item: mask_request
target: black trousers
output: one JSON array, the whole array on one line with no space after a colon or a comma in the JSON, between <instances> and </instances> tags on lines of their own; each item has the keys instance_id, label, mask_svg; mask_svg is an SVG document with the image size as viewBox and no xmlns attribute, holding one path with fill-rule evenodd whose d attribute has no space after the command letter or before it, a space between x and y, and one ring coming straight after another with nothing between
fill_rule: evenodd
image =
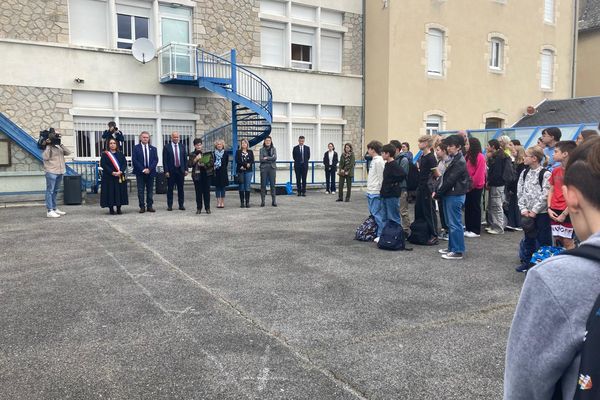
<instances>
[{"instance_id":1,"label":"black trousers","mask_svg":"<svg viewBox=\"0 0 600 400\"><path fill-rule=\"evenodd\" d=\"M335 192L336 190L336 175L337 167L329 167L329 169L325 168L326 182L326 190L330 192Z\"/></svg>"},{"instance_id":2,"label":"black trousers","mask_svg":"<svg viewBox=\"0 0 600 400\"><path fill-rule=\"evenodd\" d=\"M306 182L308 170L308 165L300 164L302 165L295 165L294 167L296 178L297 193L306 193Z\"/></svg>"},{"instance_id":3,"label":"black trousers","mask_svg":"<svg viewBox=\"0 0 600 400\"><path fill-rule=\"evenodd\" d=\"M442 230L443 228L447 233L449 232L448 227L446 223L446 218L445 218L443 202L442 200L436 200L437 204L437 207L439 211L439 217ZM439 233L439 227L436 226L436 229ZM434 215L435 217L435 213L434 211Z\"/></svg>"},{"instance_id":4,"label":"black trousers","mask_svg":"<svg viewBox=\"0 0 600 400\"><path fill-rule=\"evenodd\" d=\"M179 170L172 172L167 180L167 204L170 209L173 205L173 191L175 186L177 186L178 203L179 207L184 207L184 174Z\"/></svg>"},{"instance_id":5,"label":"black trousers","mask_svg":"<svg viewBox=\"0 0 600 400\"><path fill-rule=\"evenodd\" d=\"M136 181L138 194L139 206L141 208L146 208L144 207L153 208L153 193L154 181L155 177L148 174L140 174L136 176ZM146 200L144 197L144 192L146 192Z\"/></svg>"},{"instance_id":6,"label":"black trousers","mask_svg":"<svg viewBox=\"0 0 600 400\"><path fill-rule=\"evenodd\" d=\"M199 178L194 180L194 184L196 201L197 210L201 210L203 205L204 200L204 206L206 210L210 209L210 177L197 177Z\"/></svg>"},{"instance_id":7,"label":"black trousers","mask_svg":"<svg viewBox=\"0 0 600 400\"><path fill-rule=\"evenodd\" d=\"M477 234L481 234L481 215L482 211L481 206L481 200L483 189L474 189L466 194L465 203L465 230Z\"/></svg>"},{"instance_id":8,"label":"black trousers","mask_svg":"<svg viewBox=\"0 0 600 400\"><path fill-rule=\"evenodd\" d=\"M520 227L521 223L521 215L520 210L518 204L518 198L516 193L511 192L507 194L508 200L508 205L505 210L505 214L507 219L507 226L514 227L512 228Z\"/></svg>"},{"instance_id":9,"label":"black trousers","mask_svg":"<svg viewBox=\"0 0 600 400\"><path fill-rule=\"evenodd\" d=\"M429 237L437 237L438 235L435 227L433 211L432 194L428 187L418 187L416 191L415 212L415 220L419 219L424 220L427 224Z\"/></svg>"}]
</instances>

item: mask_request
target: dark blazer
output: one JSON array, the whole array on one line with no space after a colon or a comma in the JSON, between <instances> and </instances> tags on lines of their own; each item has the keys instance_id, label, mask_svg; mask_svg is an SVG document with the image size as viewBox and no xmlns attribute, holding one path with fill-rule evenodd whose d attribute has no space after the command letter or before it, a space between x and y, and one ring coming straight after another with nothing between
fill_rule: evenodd
<instances>
[{"instance_id":1,"label":"dark blazer","mask_svg":"<svg viewBox=\"0 0 600 400\"><path fill-rule=\"evenodd\" d=\"M467 193L470 189L472 185L472 181L467 169L466 162L462 153L458 153L453 159L447 167L442 179L442 184L436 192L436 200L443 196L462 195Z\"/></svg>"},{"instance_id":2,"label":"dark blazer","mask_svg":"<svg viewBox=\"0 0 600 400\"><path fill-rule=\"evenodd\" d=\"M105 140L105 145L107 148L107 143L108 139L113 138L117 140L119 145L119 147L123 152L124 137L123 133L119 130L118 130L114 132L110 132L109 130L105 130L102 135L102 139Z\"/></svg>"},{"instance_id":3,"label":"dark blazer","mask_svg":"<svg viewBox=\"0 0 600 400\"><path fill-rule=\"evenodd\" d=\"M170 142L164 146L163 151L163 165L165 173L174 173L177 169L175 166L175 157L173 152L172 143ZM179 141L178 145L180 153L180 157L179 159L180 165L179 169L183 174L187 169L187 157L188 159L187 151L184 145Z\"/></svg>"},{"instance_id":4,"label":"dark blazer","mask_svg":"<svg viewBox=\"0 0 600 400\"><path fill-rule=\"evenodd\" d=\"M241 170L242 164L242 151L237 149L235 157L236 165L236 171L237 173L242 172L249 172L253 170L254 160L254 155L252 150L248 150L249 158L249 165L245 165L243 166L247 168L245 170Z\"/></svg>"},{"instance_id":5,"label":"dark blazer","mask_svg":"<svg viewBox=\"0 0 600 400\"><path fill-rule=\"evenodd\" d=\"M323 161L324 167L325 165L325 170L328 171L332 168L334 169L337 168L338 162L338 153L334 150L332 161L330 165L329 161L328 152L327 150L324 154Z\"/></svg>"},{"instance_id":6,"label":"dark blazer","mask_svg":"<svg viewBox=\"0 0 600 400\"><path fill-rule=\"evenodd\" d=\"M132 156L133 174L138 175L142 175L144 168L144 153L142 144L138 144L133 147ZM158 157L157 148L149 144L148 145L148 155L149 167L148 167L150 171L149 176L156 176L156 169L158 162Z\"/></svg>"},{"instance_id":7,"label":"dark blazer","mask_svg":"<svg viewBox=\"0 0 600 400\"><path fill-rule=\"evenodd\" d=\"M302 159L299 145L296 145L293 149L293 159L295 163L297 166L302 165L307 167L310 159L310 147L305 145L304 146L304 152L303 150L304 159Z\"/></svg>"}]
</instances>

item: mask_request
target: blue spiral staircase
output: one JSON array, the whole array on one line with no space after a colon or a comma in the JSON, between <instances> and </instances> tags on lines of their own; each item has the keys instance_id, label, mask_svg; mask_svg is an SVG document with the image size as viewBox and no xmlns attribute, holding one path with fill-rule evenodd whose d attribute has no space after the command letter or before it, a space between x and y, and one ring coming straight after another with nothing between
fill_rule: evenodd
<instances>
[{"instance_id":1,"label":"blue spiral staircase","mask_svg":"<svg viewBox=\"0 0 600 400\"><path fill-rule=\"evenodd\" d=\"M197 48L195 45L176 43L171 43L161 48L158 53L159 61L159 77L161 83L198 86L229 100L231 104L232 119L230 123L225 124L205 133L203 139L204 143L212 143L217 139L224 139L230 151L236 149L238 141L245 138L252 147L265 139L271 133L272 113L272 91L265 81L249 70L237 64L236 59L236 51L232 50L226 55L216 55Z\"/></svg>"}]
</instances>

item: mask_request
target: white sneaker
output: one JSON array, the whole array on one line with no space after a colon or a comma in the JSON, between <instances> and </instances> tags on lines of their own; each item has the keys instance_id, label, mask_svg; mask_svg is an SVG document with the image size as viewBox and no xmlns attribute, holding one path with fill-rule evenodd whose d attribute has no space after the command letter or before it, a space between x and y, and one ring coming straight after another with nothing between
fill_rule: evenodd
<instances>
[{"instance_id":1,"label":"white sneaker","mask_svg":"<svg viewBox=\"0 0 600 400\"><path fill-rule=\"evenodd\" d=\"M499 231L491 229L487 230L487 232L488 234L497 235L505 233L503 231Z\"/></svg>"},{"instance_id":2,"label":"white sneaker","mask_svg":"<svg viewBox=\"0 0 600 400\"><path fill-rule=\"evenodd\" d=\"M374 240L375 243L378 243L380 239L379 237L376 237Z\"/></svg>"},{"instance_id":3,"label":"white sneaker","mask_svg":"<svg viewBox=\"0 0 600 400\"><path fill-rule=\"evenodd\" d=\"M450 253L450 250L446 249L439 249L438 252L439 253L443 255Z\"/></svg>"},{"instance_id":4,"label":"white sneaker","mask_svg":"<svg viewBox=\"0 0 600 400\"><path fill-rule=\"evenodd\" d=\"M53 210L47 212L47 217L50 218L58 218L61 216Z\"/></svg>"},{"instance_id":5,"label":"white sneaker","mask_svg":"<svg viewBox=\"0 0 600 400\"><path fill-rule=\"evenodd\" d=\"M480 235L473 232L467 231L464 234L465 237L471 238L475 238L480 237Z\"/></svg>"},{"instance_id":6,"label":"white sneaker","mask_svg":"<svg viewBox=\"0 0 600 400\"><path fill-rule=\"evenodd\" d=\"M57 214L62 215L60 216L65 215L66 215L66 212L62 211L58 209L57 209L52 210Z\"/></svg>"}]
</instances>

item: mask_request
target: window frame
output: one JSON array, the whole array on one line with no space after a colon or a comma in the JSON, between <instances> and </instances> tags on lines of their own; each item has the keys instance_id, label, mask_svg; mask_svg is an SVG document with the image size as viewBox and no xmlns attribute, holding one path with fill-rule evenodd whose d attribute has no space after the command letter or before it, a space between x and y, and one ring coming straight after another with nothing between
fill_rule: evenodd
<instances>
[{"instance_id":1,"label":"window frame","mask_svg":"<svg viewBox=\"0 0 600 400\"><path fill-rule=\"evenodd\" d=\"M554 90L554 66L556 54L554 50L546 48L544 48L541 53L540 66L540 88L542 91L549 92ZM546 60L549 60L549 81L547 82L544 81L544 72L545 64ZM545 84L549 84L546 86Z\"/></svg>"},{"instance_id":2,"label":"window frame","mask_svg":"<svg viewBox=\"0 0 600 400\"><path fill-rule=\"evenodd\" d=\"M554 25L556 20L556 12L555 10L556 4L555 0L544 0L543 17L544 23L547 24Z\"/></svg>"},{"instance_id":3,"label":"window frame","mask_svg":"<svg viewBox=\"0 0 600 400\"><path fill-rule=\"evenodd\" d=\"M426 65L427 75L431 77L441 77L445 76L445 67L446 63L445 56L446 32L438 27L428 27L426 34ZM439 71L431 69L432 65L431 60L432 57L431 40L432 37L439 37L440 42L439 51ZM433 32L439 33L441 35L434 35Z\"/></svg>"},{"instance_id":4,"label":"window frame","mask_svg":"<svg viewBox=\"0 0 600 400\"><path fill-rule=\"evenodd\" d=\"M443 130L444 116L439 114L429 114L426 116L425 123L425 133L429 135L437 134L439 131ZM433 125L434 123L438 125L436 130ZM434 118L437 121L433 121Z\"/></svg>"},{"instance_id":5,"label":"window frame","mask_svg":"<svg viewBox=\"0 0 600 400\"><path fill-rule=\"evenodd\" d=\"M504 54L505 42L502 38L496 37L492 37L490 41L490 56L488 66L488 68L494 71L504 71ZM494 60L496 61L496 65L494 65Z\"/></svg>"},{"instance_id":6,"label":"window frame","mask_svg":"<svg viewBox=\"0 0 600 400\"><path fill-rule=\"evenodd\" d=\"M147 36L144 37L149 39L151 34L150 25L150 19L151 18L132 14L117 13L116 14L116 48L123 50L131 50L131 45L138 39L144 36L137 37L136 32L136 19L141 19L146 20L146 24ZM123 16L130 17L130 29L131 39L123 38L119 36L120 31L119 26L119 16ZM119 47L120 44L125 44L130 46L128 47Z\"/></svg>"}]
</instances>

